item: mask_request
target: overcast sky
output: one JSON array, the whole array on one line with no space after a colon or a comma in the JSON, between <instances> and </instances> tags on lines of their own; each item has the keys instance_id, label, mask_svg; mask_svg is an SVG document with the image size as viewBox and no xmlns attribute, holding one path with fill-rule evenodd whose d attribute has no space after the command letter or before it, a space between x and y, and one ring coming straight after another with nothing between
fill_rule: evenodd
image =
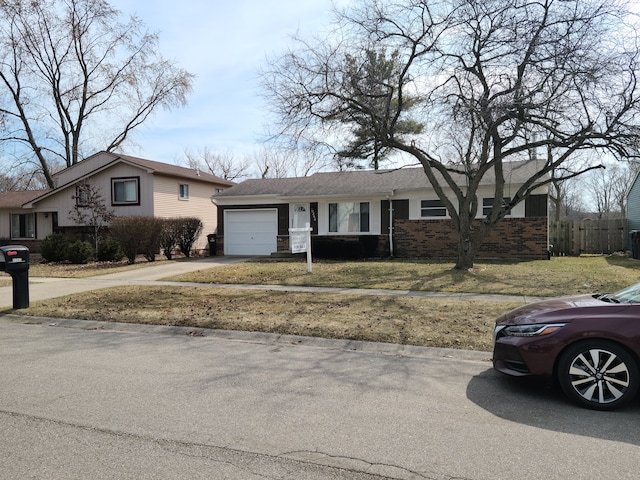
<instances>
[{"instance_id":1,"label":"overcast sky","mask_svg":"<svg viewBox=\"0 0 640 480\"><path fill-rule=\"evenodd\" d=\"M289 42L289 37L297 32L306 36L320 32L330 21L331 0L184 0L180 2L164 0L109 0L112 5L127 15L134 14L142 20L150 31L159 31L161 51L164 57L178 62L179 66L196 75L188 107L157 114L134 135L137 146L127 147L127 153L172 164L187 149L195 150L207 147L216 152L232 152L240 157L256 152L262 148L258 142L265 130L264 104L258 95L259 86L256 73L268 57L283 51Z\"/></svg>"}]
</instances>

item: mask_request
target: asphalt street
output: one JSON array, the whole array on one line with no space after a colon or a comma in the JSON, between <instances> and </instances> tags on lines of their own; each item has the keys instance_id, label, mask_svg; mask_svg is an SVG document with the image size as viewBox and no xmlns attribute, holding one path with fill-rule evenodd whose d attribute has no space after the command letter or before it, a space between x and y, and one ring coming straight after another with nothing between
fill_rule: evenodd
<instances>
[{"instance_id":1,"label":"asphalt street","mask_svg":"<svg viewBox=\"0 0 640 480\"><path fill-rule=\"evenodd\" d=\"M533 383L504 377L491 370L490 353L249 333L25 317L9 313L12 287L1 287L0 296L0 352L0 479L222 479L237 480L272 479L407 479L456 480L637 478L640 403L619 412L605 413L575 408L558 392ZM33 278L30 287L32 301L116 285L173 284L162 279L174 274L222 265L244 259L212 257L83 279ZM439 296L428 292L365 292L377 294ZM249 288L280 288L272 286L245 286ZM495 295L495 301L514 299ZM354 291L326 289L335 293Z\"/></svg>"},{"instance_id":2,"label":"asphalt street","mask_svg":"<svg viewBox=\"0 0 640 480\"><path fill-rule=\"evenodd\" d=\"M528 479L637 478L640 438L638 428L639 406L613 413L599 413L570 406L560 394L527 382L519 382L493 373L486 353L258 334L43 319L6 315L0 317L0 479L71 479L200 479L464 479L475 480Z\"/></svg>"}]
</instances>

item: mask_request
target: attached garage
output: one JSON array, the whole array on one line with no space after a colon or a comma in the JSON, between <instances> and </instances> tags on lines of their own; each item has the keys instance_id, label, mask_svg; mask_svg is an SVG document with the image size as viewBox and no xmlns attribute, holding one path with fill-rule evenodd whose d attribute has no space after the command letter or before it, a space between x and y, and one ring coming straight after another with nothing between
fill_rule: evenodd
<instances>
[{"instance_id":1,"label":"attached garage","mask_svg":"<svg viewBox=\"0 0 640 480\"><path fill-rule=\"evenodd\" d=\"M259 209L255 210L224 210L224 255L269 255L277 250L278 215L276 209Z\"/></svg>"}]
</instances>

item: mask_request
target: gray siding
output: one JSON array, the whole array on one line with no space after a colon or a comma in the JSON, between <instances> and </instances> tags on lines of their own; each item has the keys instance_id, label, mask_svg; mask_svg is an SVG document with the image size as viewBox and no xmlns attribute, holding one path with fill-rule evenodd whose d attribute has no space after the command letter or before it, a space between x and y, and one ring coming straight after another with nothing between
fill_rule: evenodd
<instances>
[{"instance_id":1,"label":"gray siding","mask_svg":"<svg viewBox=\"0 0 640 480\"><path fill-rule=\"evenodd\" d=\"M629 190L627 197L627 213L628 231L631 232L634 230L640 230L640 176L636 176L633 184ZM631 249L631 243L629 243L629 249Z\"/></svg>"}]
</instances>

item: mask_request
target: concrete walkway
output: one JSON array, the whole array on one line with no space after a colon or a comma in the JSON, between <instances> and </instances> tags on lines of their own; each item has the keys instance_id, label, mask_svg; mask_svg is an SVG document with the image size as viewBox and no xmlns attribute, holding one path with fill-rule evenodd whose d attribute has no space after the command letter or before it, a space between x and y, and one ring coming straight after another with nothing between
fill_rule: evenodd
<instances>
[{"instance_id":1,"label":"concrete walkway","mask_svg":"<svg viewBox=\"0 0 640 480\"><path fill-rule=\"evenodd\" d=\"M149 285L186 286L202 288L223 288L273 290L297 292L318 292L340 294L406 296L433 298L451 298L461 300L480 300L520 302L529 303L543 298L518 295L493 295L466 293L429 292L405 290L363 289L270 285L251 285L172 282L161 280L171 276L247 261L249 257L238 257L222 256L220 257L209 257L147 266L122 272L83 278L60 278L30 277L30 285L29 298L31 302L54 298L108 287L128 285ZM0 287L0 310L12 309L12 286Z\"/></svg>"}]
</instances>

